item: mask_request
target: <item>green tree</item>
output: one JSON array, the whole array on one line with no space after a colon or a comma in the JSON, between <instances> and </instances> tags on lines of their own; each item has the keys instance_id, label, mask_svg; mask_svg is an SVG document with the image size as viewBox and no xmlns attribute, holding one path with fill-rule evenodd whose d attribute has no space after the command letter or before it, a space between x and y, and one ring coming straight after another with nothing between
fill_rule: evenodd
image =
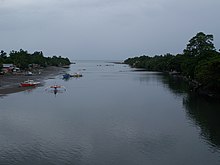
<instances>
[{"instance_id":1,"label":"green tree","mask_svg":"<svg viewBox=\"0 0 220 165\"><path fill-rule=\"evenodd\" d=\"M204 55L205 53L210 51L214 51L215 49L213 42L213 35L207 35L202 32L199 32L198 34L191 39L190 39L188 44L187 45L186 49L184 49L184 53L185 55L194 56Z\"/></svg>"},{"instance_id":2,"label":"green tree","mask_svg":"<svg viewBox=\"0 0 220 165\"><path fill-rule=\"evenodd\" d=\"M212 59L201 61L198 65L195 70L195 76L196 80L202 84L204 88L210 89L214 91L220 91L220 55L213 57Z\"/></svg>"},{"instance_id":3,"label":"green tree","mask_svg":"<svg viewBox=\"0 0 220 165\"><path fill-rule=\"evenodd\" d=\"M5 51L1 50L0 53L0 58L5 59L7 58L7 53Z\"/></svg>"},{"instance_id":4,"label":"green tree","mask_svg":"<svg viewBox=\"0 0 220 165\"><path fill-rule=\"evenodd\" d=\"M40 51L36 51L32 54L31 55L31 63L33 64L37 64L44 67L46 66L46 59L43 55L43 52L42 51L38 52Z\"/></svg>"},{"instance_id":5,"label":"green tree","mask_svg":"<svg viewBox=\"0 0 220 165\"><path fill-rule=\"evenodd\" d=\"M29 65L31 60L30 55L28 52L21 49L19 50L21 51L11 51L9 55L10 55L10 58L13 63L14 64L18 66L19 68L23 69L27 69Z\"/></svg>"},{"instance_id":6,"label":"green tree","mask_svg":"<svg viewBox=\"0 0 220 165\"><path fill-rule=\"evenodd\" d=\"M182 72L181 66L184 60L184 56L181 54L176 54L178 55L174 56L168 60L168 65L169 71L173 71Z\"/></svg>"}]
</instances>

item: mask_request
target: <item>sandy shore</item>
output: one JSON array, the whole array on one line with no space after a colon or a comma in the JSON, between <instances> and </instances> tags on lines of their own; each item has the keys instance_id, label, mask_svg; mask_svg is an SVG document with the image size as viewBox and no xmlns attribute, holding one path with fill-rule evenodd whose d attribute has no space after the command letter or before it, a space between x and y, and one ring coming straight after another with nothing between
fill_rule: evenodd
<instances>
[{"instance_id":1,"label":"sandy shore","mask_svg":"<svg viewBox=\"0 0 220 165\"><path fill-rule=\"evenodd\" d=\"M24 81L30 79L37 81L40 81L42 85L46 79L53 78L58 75L62 75L64 73L69 71L69 69L60 67L46 67L48 68L41 69L39 75L39 72L34 73L32 76L18 75L0 75L0 96L6 95L12 93L14 93L26 90L29 88L27 87L19 87L19 84Z\"/></svg>"}]
</instances>

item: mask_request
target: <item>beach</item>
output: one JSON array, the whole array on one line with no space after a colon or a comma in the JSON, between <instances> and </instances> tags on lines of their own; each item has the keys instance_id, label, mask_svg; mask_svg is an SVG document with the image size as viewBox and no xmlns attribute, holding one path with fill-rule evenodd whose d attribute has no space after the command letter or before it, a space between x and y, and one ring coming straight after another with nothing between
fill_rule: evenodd
<instances>
[{"instance_id":1,"label":"beach","mask_svg":"<svg viewBox=\"0 0 220 165\"><path fill-rule=\"evenodd\" d=\"M58 67L51 66L41 69L36 70L38 71L33 72L33 75L29 76L27 76L23 74L2 75L0 75L0 96L18 92L23 91L29 89L26 87L19 87L19 85L20 83L29 79L41 82L41 85L43 85L44 81L48 79L53 78L58 75L62 75L63 73L68 72L68 68Z\"/></svg>"}]
</instances>

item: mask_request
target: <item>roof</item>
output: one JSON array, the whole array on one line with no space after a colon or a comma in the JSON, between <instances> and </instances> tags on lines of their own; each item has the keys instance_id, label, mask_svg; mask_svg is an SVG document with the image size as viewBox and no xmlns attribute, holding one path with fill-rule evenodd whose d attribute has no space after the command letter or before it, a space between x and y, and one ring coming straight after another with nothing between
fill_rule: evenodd
<instances>
[{"instance_id":1,"label":"roof","mask_svg":"<svg viewBox=\"0 0 220 165\"><path fill-rule=\"evenodd\" d=\"M15 66L12 64L3 64L3 68L9 68Z\"/></svg>"}]
</instances>

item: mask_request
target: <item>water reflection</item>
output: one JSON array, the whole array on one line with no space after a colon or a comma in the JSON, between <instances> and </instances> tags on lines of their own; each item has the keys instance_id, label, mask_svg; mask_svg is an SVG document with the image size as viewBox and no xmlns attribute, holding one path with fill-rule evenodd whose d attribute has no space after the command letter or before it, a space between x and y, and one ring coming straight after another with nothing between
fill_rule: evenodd
<instances>
[{"instance_id":1,"label":"water reflection","mask_svg":"<svg viewBox=\"0 0 220 165\"><path fill-rule=\"evenodd\" d=\"M57 94L61 94L67 91L66 90L66 89L50 88L45 90L47 93L51 93L55 95L56 97Z\"/></svg>"},{"instance_id":2,"label":"water reflection","mask_svg":"<svg viewBox=\"0 0 220 165\"><path fill-rule=\"evenodd\" d=\"M194 94L190 94L183 100L183 104L186 109L187 114L191 120L192 118L193 120L193 121L201 130L201 136L210 142L212 146L217 147L219 150L220 146L220 126L219 128L220 122L219 118L220 114L220 104L216 102L211 102Z\"/></svg>"},{"instance_id":3,"label":"water reflection","mask_svg":"<svg viewBox=\"0 0 220 165\"><path fill-rule=\"evenodd\" d=\"M178 95L178 96L188 92L189 90L189 85L184 81L183 80L183 79L177 76L172 76L165 74L164 74L162 78L162 82L164 83L165 87L169 88L174 94Z\"/></svg>"},{"instance_id":4,"label":"water reflection","mask_svg":"<svg viewBox=\"0 0 220 165\"><path fill-rule=\"evenodd\" d=\"M140 74L138 78L140 82L147 82L147 83L151 82L160 81L159 77L157 76L162 75L162 73L156 72L148 72L144 71L146 72L141 71L139 72Z\"/></svg>"},{"instance_id":5,"label":"water reflection","mask_svg":"<svg viewBox=\"0 0 220 165\"><path fill-rule=\"evenodd\" d=\"M220 126L219 128L220 122L219 118L220 114L220 103L219 103L215 101L208 100L195 94L189 92L189 85L180 78L166 75L164 75L162 79L162 80L166 87L170 89L175 95L180 96L178 95L183 95L183 105L186 110L187 115L192 122L201 129L201 133L200 134L203 139L207 140L207 142L213 147L217 147L215 148L220 149Z\"/></svg>"}]
</instances>

